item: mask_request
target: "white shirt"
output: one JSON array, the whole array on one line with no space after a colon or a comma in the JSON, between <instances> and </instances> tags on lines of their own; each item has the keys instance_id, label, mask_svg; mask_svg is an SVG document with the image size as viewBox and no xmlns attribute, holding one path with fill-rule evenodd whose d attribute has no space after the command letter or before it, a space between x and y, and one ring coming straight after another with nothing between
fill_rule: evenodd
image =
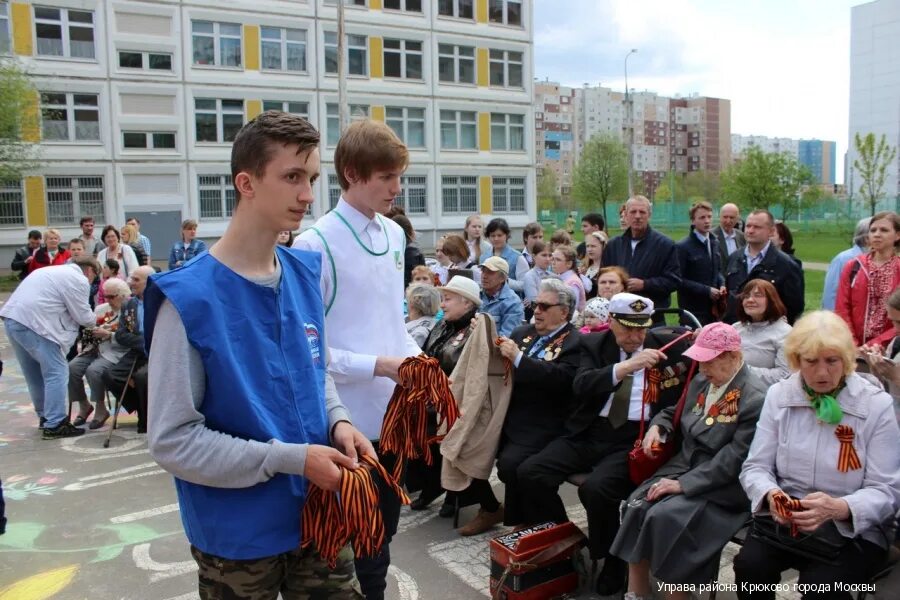
<instances>
[{"instance_id":1,"label":"white shirt","mask_svg":"<svg viewBox=\"0 0 900 600\"><path fill-rule=\"evenodd\" d=\"M641 422L641 408L643 400L644 376L646 370L642 369L630 375L633 379L631 395L628 416L629 421ZM615 392L613 392L601 411L599 416L608 417ZM620 363L628 359L627 355L620 347ZM615 375L615 365L612 371L612 376L613 384L616 385L620 382ZM650 412L649 408L644 411L644 418L649 420ZM642 345L632 353L632 356L642 351L644 349Z\"/></svg>"},{"instance_id":2,"label":"white shirt","mask_svg":"<svg viewBox=\"0 0 900 600\"><path fill-rule=\"evenodd\" d=\"M768 241L761 251L757 255L753 256L750 253L750 248L749 244L744 247L744 252L747 262L747 273L749 274L765 257L772 243Z\"/></svg>"},{"instance_id":3,"label":"white shirt","mask_svg":"<svg viewBox=\"0 0 900 600\"><path fill-rule=\"evenodd\" d=\"M722 231L725 241L727 252L729 256L737 250L736 234L734 228L730 234L723 229Z\"/></svg>"},{"instance_id":4,"label":"white shirt","mask_svg":"<svg viewBox=\"0 0 900 600\"><path fill-rule=\"evenodd\" d=\"M371 440L379 439L384 412L396 385L391 379L374 376L375 363L378 356L405 357L418 355L421 351L415 341L407 332L403 312L405 235L399 225L379 215L370 219L341 199L334 210L321 218L294 241L293 247L319 252L322 256L321 288L326 309L325 334L331 357L328 369L334 379L339 397L350 412L354 425ZM370 254L360 244L364 245L377 255Z\"/></svg>"},{"instance_id":5,"label":"white shirt","mask_svg":"<svg viewBox=\"0 0 900 600\"><path fill-rule=\"evenodd\" d=\"M21 282L0 311L0 317L14 320L41 336L58 344L65 354L77 338L79 324L86 327L95 325L95 316L89 305L90 284L79 266L74 263L37 269Z\"/></svg>"},{"instance_id":6,"label":"white shirt","mask_svg":"<svg viewBox=\"0 0 900 600\"><path fill-rule=\"evenodd\" d=\"M130 275L140 266L137 261L136 255L131 247L123 243L119 243L119 257L117 261L119 264L119 269L120 276L127 280ZM102 266L108 258L108 247L101 249L97 256L97 260Z\"/></svg>"}]
</instances>

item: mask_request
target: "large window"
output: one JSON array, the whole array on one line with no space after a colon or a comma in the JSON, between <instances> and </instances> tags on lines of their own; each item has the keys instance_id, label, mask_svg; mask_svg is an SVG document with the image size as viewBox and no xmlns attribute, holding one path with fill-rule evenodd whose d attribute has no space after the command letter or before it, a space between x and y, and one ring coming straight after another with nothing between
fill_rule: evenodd
<instances>
[{"instance_id":1,"label":"large window","mask_svg":"<svg viewBox=\"0 0 900 600\"><path fill-rule=\"evenodd\" d=\"M522 0L489 0L489 18L490 22L520 27L522 26Z\"/></svg>"},{"instance_id":2,"label":"large window","mask_svg":"<svg viewBox=\"0 0 900 600\"><path fill-rule=\"evenodd\" d=\"M346 34L345 55L346 66L345 73L351 75L360 75L364 76L368 74L368 40L366 35L360 35ZM338 70L337 49L337 33L325 31L324 35L325 55L325 72L336 74Z\"/></svg>"},{"instance_id":3,"label":"large window","mask_svg":"<svg viewBox=\"0 0 900 600\"><path fill-rule=\"evenodd\" d=\"M447 214L469 214L477 212L477 198L478 192L477 188L478 178L474 176L443 176L441 185L442 203L442 213Z\"/></svg>"},{"instance_id":4,"label":"large window","mask_svg":"<svg viewBox=\"0 0 900 600\"><path fill-rule=\"evenodd\" d=\"M495 213L525 213L525 178L521 177L492 177L492 211Z\"/></svg>"},{"instance_id":5,"label":"large window","mask_svg":"<svg viewBox=\"0 0 900 600\"><path fill-rule=\"evenodd\" d=\"M193 65L228 67L240 67L242 63L241 47L242 43L241 24L231 23L204 21L192 21L193 51Z\"/></svg>"},{"instance_id":6,"label":"large window","mask_svg":"<svg viewBox=\"0 0 900 600\"><path fill-rule=\"evenodd\" d=\"M200 218L217 219L231 218L235 205L235 193L231 175L221 174L223 175L198 175L199 200L200 208Z\"/></svg>"},{"instance_id":7,"label":"large window","mask_svg":"<svg viewBox=\"0 0 900 600\"><path fill-rule=\"evenodd\" d=\"M384 0L383 5L383 9L422 13L422 0Z\"/></svg>"},{"instance_id":8,"label":"large window","mask_svg":"<svg viewBox=\"0 0 900 600\"><path fill-rule=\"evenodd\" d=\"M523 87L523 53L510 51L491 49L489 54L490 58L490 86L515 87L519 88Z\"/></svg>"},{"instance_id":9,"label":"large window","mask_svg":"<svg viewBox=\"0 0 900 600\"><path fill-rule=\"evenodd\" d=\"M438 0L438 11L439 15L464 19L474 19L474 0Z\"/></svg>"},{"instance_id":10,"label":"large window","mask_svg":"<svg viewBox=\"0 0 900 600\"><path fill-rule=\"evenodd\" d=\"M244 100L195 98L195 108L196 142L229 142L233 141L237 133L244 124Z\"/></svg>"},{"instance_id":11,"label":"large window","mask_svg":"<svg viewBox=\"0 0 900 600\"><path fill-rule=\"evenodd\" d=\"M100 141L98 96L94 94L64 93L54 92L41 92L40 96L41 104L42 140L47 141L80 142L78 141Z\"/></svg>"},{"instance_id":12,"label":"large window","mask_svg":"<svg viewBox=\"0 0 900 600\"><path fill-rule=\"evenodd\" d=\"M9 24L8 3L4 1L5 2L0 2L0 53L8 53L11 47L11 42ZM2 184L0 184L0 189L2 189Z\"/></svg>"},{"instance_id":13,"label":"large window","mask_svg":"<svg viewBox=\"0 0 900 600\"><path fill-rule=\"evenodd\" d=\"M441 149L473 150L477 148L477 115L474 111L440 110L440 125Z\"/></svg>"},{"instance_id":14,"label":"large window","mask_svg":"<svg viewBox=\"0 0 900 600\"><path fill-rule=\"evenodd\" d=\"M390 39L384 39L384 76L408 79L422 79L422 64L423 54L421 41Z\"/></svg>"},{"instance_id":15,"label":"large window","mask_svg":"<svg viewBox=\"0 0 900 600\"><path fill-rule=\"evenodd\" d=\"M386 124L390 126L402 141L410 148L425 148L425 108L393 107L388 106L385 110L386 118Z\"/></svg>"},{"instance_id":16,"label":"large window","mask_svg":"<svg viewBox=\"0 0 900 600\"><path fill-rule=\"evenodd\" d=\"M38 56L58 56L70 58L80 58L91 59L95 58L93 13L88 11L34 6L35 31L37 41L36 50Z\"/></svg>"},{"instance_id":17,"label":"large window","mask_svg":"<svg viewBox=\"0 0 900 600\"><path fill-rule=\"evenodd\" d=\"M336 146L341 134L339 118L339 106L335 103L328 103L326 106L326 142L327 146ZM361 104L349 104L350 123L360 120L368 118L369 114L369 106Z\"/></svg>"},{"instance_id":18,"label":"large window","mask_svg":"<svg viewBox=\"0 0 900 600\"><path fill-rule=\"evenodd\" d=\"M307 46L307 34L306 30L269 27L262 26L261 31L261 51L262 69L267 70L273 70L305 72L307 68L306 50Z\"/></svg>"},{"instance_id":19,"label":"large window","mask_svg":"<svg viewBox=\"0 0 900 600\"><path fill-rule=\"evenodd\" d=\"M263 103L263 111L276 110L296 115L308 120L309 116L309 106L308 102L281 101L265 100Z\"/></svg>"},{"instance_id":20,"label":"large window","mask_svg":"<svg viewBox=\"0 0 900 600\"><path fill-rule=\"evenodd\" d=\"M176 149L176 136L174 132L147 132L123 131L123 147L126 149Z\"/></svg>"},{"instance_id":21,"label":"large window","mask_svg":"<svg viewBox=\"0 0 900 600\"><path fill-rule=\"evenodd\" d=\"M125 69L132 69L156 71L164 71L171 72L173 69L173 57L171 53L148 52L126 50L118 51L119 67Z\"/></svg>"},{"instance_id":22,"label":"large window","mask_svg":"<svg viewBox=\"0 0 900 600\"><path fill-rule=\"evenodd\" d=\"M524 115L516 114L491 113L491 149L503 151L524 151Z\"/></svg>"},{"instance_id":23,"label":"large window","mask_svg":"<svg viewBox=\"0 0 900 600\"><path fill-rule=\"evenodd\" d=\"M405 175L401 177L401 183L402 191L394 200L394 204L404 209L407 215L423 215L427 214L427 177L423 175Z\"/></svg>"},{"instance_id":24,"label":"large window","mask_svg":"<svg viewBox=\"0 0 900 600\"><path fill-rule=\"evenodd\" d=\"M25 219L24 196L22 188L22 184L21 180L5 181L0 180L0 226L4 226L25 225Z\"/></svg>"},{"instance_id":25,"label":"large window","mask_svg":"<svg viewBox=\"0 0 900 600\"><path fill-rule=\"evenodd\" d=\"M460 46L448 44L439 44L438 48L439 60L439 81L471 84L475 84L475 48L468 46Z\"/></svg>"},{"instance_id":26,"label":"large window","mask_svg":"<svg viewBox=\"0 0 900 600\"><path fill-rule=\"evenodd\" d=\"M95 221L100 223L105 222L105 214L103 180L103 176L46 176L47 213L49 225L76 225L81 216L88 215L94 217Z\"/></svg>"}]
</instances>

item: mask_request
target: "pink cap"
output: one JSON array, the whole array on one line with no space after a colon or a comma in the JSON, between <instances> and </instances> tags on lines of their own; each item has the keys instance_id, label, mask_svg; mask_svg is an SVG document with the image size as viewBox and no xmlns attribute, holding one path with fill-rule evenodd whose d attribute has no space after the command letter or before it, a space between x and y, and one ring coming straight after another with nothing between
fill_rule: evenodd
<instances>
[{"instance_id":1,"label":"pink cap","mask_svg":"<svg viewBox=\"0 0 900 600\"><path fill-rule=\"evenodd\" d=\"M699 362L706 362L714 359L724 352L742 349L740 336L736 329L731 325L719 322L715 322L707 325L702 328L693 345L683 354Z\"/></svg>"}]
</instances>

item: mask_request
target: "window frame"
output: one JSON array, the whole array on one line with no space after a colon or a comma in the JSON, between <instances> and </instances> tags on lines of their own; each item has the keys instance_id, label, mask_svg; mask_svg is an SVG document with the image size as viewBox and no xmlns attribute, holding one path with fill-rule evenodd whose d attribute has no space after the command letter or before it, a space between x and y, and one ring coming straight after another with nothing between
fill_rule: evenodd
<instances>
[{"instance_id":1,"label":"window frame","mask_svg":"<svg viewBox=\"0 0 900 600\"><path fill-rule=\"evenodd\" d=\"M458 19L474 22L475 20L475 0L449 0L452 4L452 14L448 14L440 12L440 0L437 4L436 10L438 17ZM471 16L459 16L461 12L460 6L463 2L467 3L471 12Z\"/></svg>"},{"instance_id":2,"label":"window frame","mask_svg":"<svg viewBox=\"0 0 900 600\"><path fill-rule=\"evenodd\" d=\"M344 76L360 78L369 78L369 36L365 34L345 33L345 50L344 59L348 69ZM337 71L332 71L328 70L328 55L331 51L336 57L337 51L337 31L323 31L323 58L324 62L323 69L326 76L337 76ZM350 55L351 51L362 52L362 60L360 61L363 67L363 73L357 73L350 72ZM350 41L350 37L357 37L365 40L364 44L351 46ZM329 36L333 36L334 40L332 43L328 41Z\"/></svg>"},{"instance_id":3,"label":"window frame","mask_svg":"<svg viewBox=\"0 0 900 600\"><path fill-rule=\"evenodd\" d=\"M477 111L473 111L458 109L439 109L439 125L440 147L441 151L463 151L465 152L478 151L478 115ZM457 143L454 147L444 146L444 139L443 132L445 123L453 123L455 128L455 135ZM463 147L462 142L463 138L462 133L463 124L474 127L474 144L470 147ZM454 113L453 121L445 120L443 115L448 112ZM472 114L472 121L463 121L462 118L463 113Z\"/></svg>"},{"instance_id":4,"label":"window frame","mask_svg":"<svg viewBox=\"0 0 900 600\"><path fill-rule=\"evenodd\" d=\"M0 54L10 54L12 51L12 34L10 24L11 20L9 14L9 2L0 2L0 37ZM0 182L0 189L2 189L2 182Z\"/></svg>"},{"instance_id":5,"label":"window frame","mask_svg":"<svg viewBox=\"0 0 900 600\"><path fill-rule=\"evenodd\" d=\"M194 97L194 144L222 144L234 142L225 138L224 115L233 115L238 114L236 109L230 109L226 112L223 108L223 102L241 102L241 113L242 125L246 123L246 105L244 99L222 98ZM198 140L199 129L197 126L197 115L202 112L204 114L214 114L216 118L217 141ZM197 107L197 100L213 100L217 103L215 109L199 109Z\"/></svg>"},{"instance_id":6,"label":"window frame","mask_svg":"<svg viewBox=\"0 0 900 600\"><path fill-rule=\"evenodd\" d=\"M469 46L458 44L443 43L438 42L438 80L440 84L476 85L477 80L476 49L474 46ZM452 60L453 68L453 80L442 79L441 60ZM463 60L471 63L471 81L462 81L460 75L461 71L460 66ZM441 52L441 46L453 48L452 54ZM468 49L472 51L471 56L463 56L460 52L461 49Z\"/></svg>"},{"instance_id":7,"label":"window frame","mask_svg":"<svg viewBox=\"0 0 900 600\"><path fill-rule=\"evenodd\" d=\"M491 151L510 152L524 152L526 144L525 137L525 115L520 113L500 113L490 112L491 146ZM512 134L513 128L521 128L521 136L522 144L520 148L512 148ZM502 126L504 131L503 138L503 146L495 145L494 127ZM495 123L495 117L503 116L503 123ZM513 123L511 117L517 117L521 118L521 122Z\"/></svg>"},{"instance_id":8,"label":"window frame","mask_svg":"<svg viewBox=\"0 0 900 600\"><path fill-rule=\"evenodd\" d=\"M174 54L169 52L121 49L116 49L117 68L129 72L136 72L141 71L151 73L174 73ZM122 53L137 54L141 55L141 67L127 67L121 65L121 57ZM167 69L161 69L150 67L150 56L164 56L169 58L171 66Z\"/></svg>"},{"instance_id":9,"label":"window frame","mask_svg":"<svg viewBox=\"0 0 900 600\"><path fill-rule=\"evenodd\" d=\"M93 216L97 222L105 222L106 209L105 184L105 179L103 175L55 175L44 175L45 201L45 208L48 222L48 226L76 226L80 215L88 214ZM54 220L56 215L51 209L50 194L71 192L71 215L68 220ZM84 209L82 195L100 191L100 203L102 211ZM56 187L50 185L52 179L69 179L68 187ZM97 179L100 183L99 187L86 185L82 188L82 180Z\"/></svg>"},{"instance_id":10,"label":"window frame","mask_svg":"<svg viewBox=\"0 0 900 600\"><path fill-rule=\"evenodd\" d=\"M262 100L262 108L263 112L270 110L277 110L301 117L308 121L309 121L310 109L310 102L303 100L274 100L270 99L268 100ZM287 110L289 104L303 104L307 106L305 112L298 112ZM280 104L282 108L266 108L266 104Z\"/></svg>"},{"instance_id":11,"label":"window frame","mask_svg":"<svg viewBox=\"0 0 900 600\"><path fill-rule=\"evenodd\" d=\"M394 203L404 209L407 215L424 216L428 216L428 175L424 173L419 174L415 173L406 173L400 177L401 193L395 198ZM423 198L422 210L413 210L410 206L410 190L421 190ZM418 181L412 183L410 180L414 178Z\"/></svg>"},{"instance_id":12,"label":"window frame","mask_svg":"<svg viewBox=\"0 0 900 600\"><path fill-rule=\"evenodd\" d=\"M338 103L334 102L326 102L325 138L326 148L332 148L336 146L341 134L340 127L340 117ZM371 111L371 104L352 103L348 105L349 115L349 123L369 118ZM332 130L337 131L337 136L332 144L330 133ZM335 115L332 111L337 111Z\"/></svg>"},{"instance_id":13,"label":"window frame","mask_svg":"<svg viewBox=\"0 0 900 600\"><path fill-rule=\"evenodd\" d=\"M203 174L197 173L198 207L198 211L200 219L223 220L230 218L233 214L237 201L231 174ZM212 213L208 211L204 214L203 201L201 197L203 191L211 191L213 190L218 191L218 207L219 211ZM204 183L203 178L216 178L217 181L214 186L211 182ZM229 207L229 192L232 199L231 205Z\"/></svg>"},{"instance_id":14,"label":"window frame","mask_svg":"<svg viewBox=\"0 0 900 600\"><path fill-rule=\"evenodd\" d=\"M441 176L441 214L446 215L451 215L470 214L478 212L479 200L478 194L479 194L478 176L474 175L447 175L445 174ZM449 179L453 179L452 185L452 189L456 191L456 210L447 210L447 200L445 193ZM462 208L462 194L460 193L463 189L470 190L474 190L474 206ZM463 182L464 179L468 181Z\"/></svg>"},{"instance_id":15,"label":"window frame","mask_svg":"<svg viewBox=\"0 0 900 600\"><path fill-rule=\"evenodd\" d=\"M487 0L488 4L488 22L495 25L503 25L508 27L523 28L523 20L524 0ZM509 24L509 4L517 4L519 7L519 24ZM501 4L501 20L493 20L491 13L491 4L495 3Z\"/></svg>"},{"instance_id":16,"label":"window frame","mask_svg":"<svg viewBox=\"0 0 900 600\"><path fill-rule=\"evenodd\" d=\"M150 150L178 152L177 132L173 131L151 131L121 130L123 151L129 152L132 151ZM145 136L145 146L126 146L125 139L125 135L136 135L137 133ZM156 147L155 135L172 135L173 147Z\"/></svg>"},{"instance_id":17,"label":"window frame","mask_svg":"<svg viewBox=\"0 0 900 600\"><path fill-rule=\"evenodd\" d=\"M490 87L499 87L513 89L524 89L525 82L524 57L524 52L520 50L510 50L493 48L489 50L489 83ZM510 65L518 65L520 69L519 77L521 81L521 85L510 85ZM498 84L493 82L493 70L491 67L495 64L503 64L503 82ZM520 55L520 59L517 62L510 59L510 53L516 53ZM504 53L501 59L495 58L492 54L496 52Z\"/></svg>"},{"instance_id":18,"label":"window frame","mask_svg":"<svg viewBox=\"0 0 900 600\"><path fill-rule=\"evenodd\" d=\"M393 38L384 38L383 41L382 59L383 63L383 75L385 79L399 79L417 81L424 81L424 43L422 40ZM387 57L389 53L399 55L400 75L388 75L387 70L388 61ZM409 58L412 56L418 56L419 60L419 77L414 77L409 75ZM401 48L388 48L388 42L399 42ZM419 50L412 50L407 47L410 43L419 45Z\"/></svg>"},{"instance_id":19,"label":"window frame","mask_svg":"<svg viewBox=\"0 0 900 600\"><path fill-rule=\"evenodd\" d=\"M523 176L499 175L493 175L491 182L492 186L491 199L491 203L492 213L499 214L525 214L527 211L527 178ZM521 189L522 207L521 211L512 209L512 191ZM497 192L503 192L502 205L498 207ZM521 180L521 185L514 184L512 180Z\"/></svg>"},{"instance_id":20,"label":"window frame","mask_svg":"<svg viewBox=\"0 0 900 600\"><path fill-rule=\"evenodd\" d=\"M21 178L17 180L0 180L0 229L7 228L19 228L26 225L26 211L27 207L25 199L24 182ZM20 218L14 222L7 222L6 219L17 218L16 215L6 215L8 206L11 212L20 212Z\"/></svg>"},{"instance_id":21,"label":"window frame","mask_svg":"<svg viewBox=\"0 0 900 600\"><path fill-rule=\"evenodd\" d=\"M385 106L385 122L398 136L409 149L427 149L427 112L424 107L408 106ZM421 123L422 141L422 145L411 145L409 138L409 126L411 122ZM403 111L399 118L401 130L399 132L394 127L390 125L389 121L398 122L398 116L390 117L388 113L393 110L394 111L398 110ZM421 118L410 118L409 111L421 111Z\"/></svg>"},{"instance_id":22,"label":"window frame","mask_svg":"<svg viewBox=\"0 0 900 600\"><path fill-rule=\"evenodd\" d=\"M407 5L410 0L396 0L400 3L400 8L393 8L387 6L387 0L382 0L382 9L387 11L409 13L419 14L423 14L423 0L413 0L419 3L419 10L411 9L407 8Z\"/></svg>"},{"instance_id":23,"label":"window frame","mask_svg":"<svg viewBox=\"0 0 900 600\"><path fill-rule=\"evenodd\" d=\"M191 19L191 33L192 67L197 68L239 70L243 70L244 66L243 39L243 24L224 21L213 21L205 19ZM213 62L205 64L196 61L196 43L198 37L205 38L213 38ZM223 60L221 41L223 37L230 39L238 39L238 65L233 65L222 64ZM194 29L196 23L208 23L213 25L213 33L197 32ZM228 34L221 34L221 25L236 26L239 31L238 35Z\"/></svg>"},{"instance_id":24,"label":"window frame","mask_svg":"<svg viewBox=\"0 0 900 600\"><path fill-rule=\"evenodd\" d=\"M97 62L97 31L95 19L95 11L75 8L41 5L32 5L33 34L35 42L34 47L34 57L39 58L60 59L91 62ZM62 54L45 54L40 52L39 40L51 38L38 38L38 28L39 24L59 26L61 35L60 40L62 48ZM88 57L78 56L72 56L71 26L91 30L92 42L92 56ZM70 21L70 11L88 14L92 17L89 27L86 23ZM38 17L36 11L39 9L55 10L59 12L59 20L53 20L46 17Z\"/></svg>"},{"instance_id":25,"label":"window frame","mask_svg":"<svg viewBox=\"0 0 900 600\"><path fill-rule=\"evenodd\" d=\"M66 92L41 90L39 94L39 109L41 117L41 143L78 144L102 144L103 136L100 113L100 94L87 92ZM67 135L65 139L50 139L46 137L44 126L44 110L62 110L66 112ZM97 138L77 139L77 122L76 111L89 111L96 112ZM49 95L65 95L65 105L44 103L44 94ZM96 100L96 104L75 104L75 96L93 96Z\"/></svg>"},{"instance_id":26,"label":"window frame","mask_svg":"<svg viewBox=\"0 0 900 600\"><path fill-rule=\"evenodd\" d=\"M265 25L260 25L260 70L267 72L304 73L309 73L308 55L309 41L309 29L271 26ZM273 68L264 66L264 56L263 45L267 42L271 44L275 42L274 38L265 38L263 32L266 29L277 29L280 33L279 45L280 59L280 68ZM288 47L292 45L297 46L302 46L302 69L292 69L288 68ZM287 39L289 30L302 33L304 38L302 42Z\"/></svg>"},{"instance_id":27,"label":"window frame","mask_svg":"<svg viewBox=\"0 0 900 600\"><path fill-rule=\"evenodd\" d=\"M335 208L341 196L342 192L339 181L338 175L335 173L328 173L326 178L326 194L328 205L326 212Z\"/></svg>"}]
</instances>

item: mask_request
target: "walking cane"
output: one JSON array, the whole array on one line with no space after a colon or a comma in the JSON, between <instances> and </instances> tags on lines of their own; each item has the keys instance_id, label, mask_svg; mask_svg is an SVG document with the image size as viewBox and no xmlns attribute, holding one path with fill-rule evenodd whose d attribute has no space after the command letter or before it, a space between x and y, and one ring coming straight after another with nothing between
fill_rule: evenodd
<instances>
[{"instance_id":1,"label":"walking cane","mask_svg":"<svg viewBox=\"0 0 900 600\"><path fill-rule=\"evenodd\" d=\"M131 378L138 359L136 356L123 386L122 392L116 400L116 403L114 409L112 424L103 445L104 448L108 448L110 444L111 436L117 425L117 419L124 396L127 391L129 382Z\"/></svg>"}]
</instances>

